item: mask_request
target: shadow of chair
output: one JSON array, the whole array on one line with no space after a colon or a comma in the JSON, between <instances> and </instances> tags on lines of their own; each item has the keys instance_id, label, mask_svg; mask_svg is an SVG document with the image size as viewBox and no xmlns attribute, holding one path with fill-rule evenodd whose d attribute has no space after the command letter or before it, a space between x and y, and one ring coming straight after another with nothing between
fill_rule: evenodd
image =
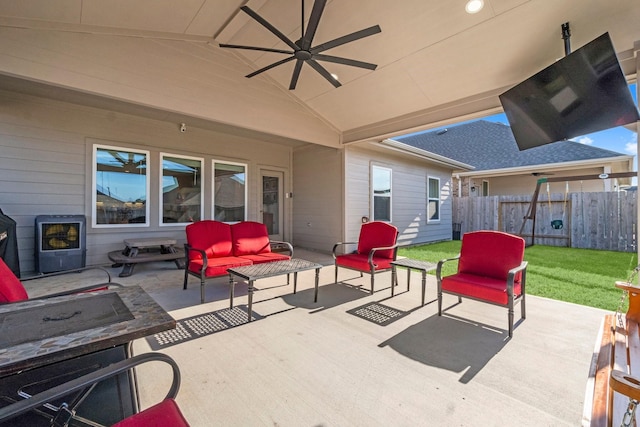
<instances>
[{"instance_id":1,"label":"shadow of chair","mask_svg":"<svg viewBox=\"0 0 640 427\"><path fill-rule=\"evenodd\" d=\"M458 302L462 302L462 297L508 308L508 336L513 337L514 310L515 304L520 304L522 318L526 318L525 301L525 288L527 263L524 259L525 243L524 239L518 236L498 231L476 231L463 234L460 254L456 257L439 261L437 267L436 272L438 291L438 315L442 316L442 299L444 293L458 296ZM457 273L443 277L442 270L444 264L454 260L458 261Z\"/></svg>"},{"instance_id":2,"label":"shadow of chair","mask_svg":"<svg viewBox=\"0 0 640 427\"><path fill-rule=\"evenodd\" d=\"M31 396L24 396L24 399L0 408L0 424L11 420L18 423L17 417L39 409L46 405L47 413L53 411L51 425L67 427L73 421L79 406L84 402L87 395L93 391L96 385L103 381L128 371L141 364L153 361L165 362L171 366L173 375L171 386L165 398L160 402L126 418L116 423L111 427L144 427L161 426L184 427L189 425L179 408L175 400L180 386L180 374L179 369L175 361L167 355L160 353L145 353L110 365L74 379L55 386ZM59 402L61 398L64 403L53 405L49 402ZM40 409L40 414L46 413Z\"/></svg>"},{"instance_id":3,"label":"shadow of chair","mask_svg":"<svg viewBox=\"0 0 640 427\"><path fill-rule=\"evenodd\" d=\"M108 271L100 267L87 267L59 272L45 274L19 279L9 268L4 261L0 257L0 304L16 302L32 299L39 299L84 292L88 292L108 289L111 286L121 287L122 285L111 281L111 276ZM22 282L59 276L67 274L83 272L93 270L104 272L105 276L105 281L61 292L48 294L41 297L34 298L30 298Z\"/></svg>"},{"instance_id":4,"label":"shadow of chair","mask_svg":"<svg viewBox=\"0 0 640 427\"><path fill-rule=\"evenodd\" d=\"M374 278L376 273L390 271L392 267L391 262L395 260L397 255L397 243L398 231L396 227L388 223L377 221L372 222L364 223L361 228L359 238L357 242L338 242L333 247L332 253L334 258L335 270L335 283L338 283L338 268L340 267L361 272L361 278L363 273L368 273L371 277L371 291L372 295L374 291ZM345 253L344 247L357 245L356 251L351 253ZM342 248L343 253L338 255L338 248Z\"/></svg>"}]
</instances>

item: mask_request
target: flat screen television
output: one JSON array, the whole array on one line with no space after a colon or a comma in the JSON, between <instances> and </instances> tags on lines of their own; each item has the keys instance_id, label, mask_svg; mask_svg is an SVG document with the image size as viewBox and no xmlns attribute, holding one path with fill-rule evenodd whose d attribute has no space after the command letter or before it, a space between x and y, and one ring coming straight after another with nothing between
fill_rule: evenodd
<instances>
[{"instance_id":1,"label":"flat screen television","mask_svg":"<svg viewBox=\"0 0 640 427\"><path fill-rule=\"evenodd\" d=\"M595 132L631 123L640 120L638 110L634 102L619 63L609 35L605 33L519 84L500 95L501 102L518 146L522 150Z\"/></svg>"}]
</instances>

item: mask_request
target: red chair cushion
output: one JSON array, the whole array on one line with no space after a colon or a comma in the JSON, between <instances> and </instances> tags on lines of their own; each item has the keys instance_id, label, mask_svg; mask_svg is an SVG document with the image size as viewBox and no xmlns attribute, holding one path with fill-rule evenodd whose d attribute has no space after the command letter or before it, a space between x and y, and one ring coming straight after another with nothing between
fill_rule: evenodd
<instances>
[{"instance_id":1,"label":"red chair cushion","mask_svg":"<svg viewBox=\"0 0 640 427\"><path fill-rule=\"evenodd\" d=\"M254 263L249 259L228 256L228 257L207 258L207 267L205 273L205 277L216 277L226 275L228 268L251 265ZM203 263L202 259L190 260L188 270L200 276L203 267Z\"/></svg>"},{"instance_id":2,"label":"red chair cushion","mask_svg":"<svg viewBox=\"0 0 640 427\"><path fill-rule=\"evenodd\" d=\"M524 259L525 243L523 238L503 232L491 231L466 232L463 236L458 269L458 273L471 274L506 281L509 270L520 265ZM520 282L522 274L518 274L514 282Z\"/></svg>"},{"instance_id":3,"label":"red chair cushion","mask_svg":"<svg viewBox=\"0 0 640 427\"><path fill-rule=\"evenodd\" d=\"M211 220L204 220L195 222L186 226L186 235L187 243L194 248L204 250L208 258L230 256L232 253L232 241L230 225L222 222ZM199 259L202 255L192 250L189 256L192 259Z\"/></svg>"},{"instance_id":4,"label":"red chair cushion","mask_svg":"<svg viewBox=\"0 0 640 427\"><path fill-rule=\"evenodd\" d=\"M264 253L252 255L243 255L242 258L251 260L255 264L277 261L282 261L291 259L291 257L287 255L279 253L273 252L267 252L269 253Z\"/></svg>"},{"instance_id":5,"label":"red chair cushion","mask_svg":"<svg viewBox=\"0 0 640 427\"><path fill-rule=\"evenodd\" d=\"M0 257L0 302L4 303L22 301L28 299L28 295L24 287L20 281Z\"/></svg>"},{"instance_id":6,"label":"red chair cushion","mask_svg":"<svg viewBox=\"0 0 640 427\"><path fill-rule=\"evenodd\" d=\"M139 413L129 417L113 425L112 427L189 427L188 423L184 417L174 399L168 398L159 403L146 409Z\"/></svg>"},{"instance_id":7,"label":"red chair cushion","mask_svg":"<svg viewBox=\"0 0 640 427\"><path fill-rule=\"evenodd\" d=\"M370 266L368 260L368 255L360 254L345 254L336 256L335 265L338 266L357 270L361 271L370 272ZM390 269L391 267L392 258L386 258L374 257L373 260L375 271Z\"/></svg>"},{"instance_id":8,"label":"red chair cushion","mask_svg":"<svg viewBox=\"0 0 640 427\"><path fill-rule=\"evenodd\" d=\"M508 296L506 290L506 281L504 280L470 274L459 273L442 278L442 290L457 293L482 300L504 305L508 304ZM521 293L521 283L517 282L514 285L514 295L518 297Z\"/></svg>"},{"instance_id":9,"label":"red chair cushion","mask_svg":"<svg viewBox=\"0 0 640 427\"><path fill-rule=\"evenodd\" d=\"M261 223L250 221L244 221L231 225L231 231L233 242L233 255L237 256L261 254L271 252L267 227Z\"/></svg>"},{"instance_id":10,"label":"red chair cushion","mask_svg":"<svg viewBox=\"0 0 640 427\"><path fill-rule=\"evenodd\" d=\"M387 247L395 245L397 239L398 231L396 227L390 224L378 221L373 221L362 225L358 242L358 246L357 253L368 256L372 248L383 247ZM383 251L376 251L375 256L378 258L387 258L392 260L394 255L394 250L387 250Z\"/></svg>"}]
</instances>

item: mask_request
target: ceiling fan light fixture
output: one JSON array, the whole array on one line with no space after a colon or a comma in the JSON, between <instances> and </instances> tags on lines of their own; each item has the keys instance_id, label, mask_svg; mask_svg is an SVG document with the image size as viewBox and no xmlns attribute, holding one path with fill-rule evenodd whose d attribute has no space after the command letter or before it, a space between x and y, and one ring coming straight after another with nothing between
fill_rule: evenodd
<instances>
[{"instance_id":1,"label":"ceiling fan light fixture","mask_svg":"<svg viewBox=\"0 0 640 427\"><path fill-rule=\"evenodd\" d=\"M482 10L484 6L484 1L482 0L469 0L466 4L465 8L466 12L470 14L474 14Z\"/></svg>"}]
</instances>

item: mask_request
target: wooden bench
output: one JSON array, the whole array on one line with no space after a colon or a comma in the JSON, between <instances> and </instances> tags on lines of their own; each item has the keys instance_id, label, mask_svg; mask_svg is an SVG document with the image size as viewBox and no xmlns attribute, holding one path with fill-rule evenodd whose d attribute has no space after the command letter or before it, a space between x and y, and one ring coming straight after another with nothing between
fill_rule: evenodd
<instances>
[{"instance_id":1,"label":"wooden bench","mask_svg":"<svg viewBox=\"0 0 640 427\"><path fill-rule=\"evenodd\" d=\"M109 259L115 263L112 267L123 267L119 277L126 277L131 275L136 264L140 263L160 261L174 261L176 265L179 269L183 269L185 255L183 250L175 247L177 240L160 237L158 238L144 238L128 239L124 240L125 249L121 251L113 251L108 254Z\"/></svg>"},{"instance_id":2,"label":"wooden bench","mask_svg":"<svg viewBox=\"0 0 640 427\"><path fill-rule=\"evenodd\" d=\"M596 342L587 383L582 426L603 426L637 425L629 423L631 414L626 412L630 409L630 398L640 401L640 315L640 288L625 282L615 282L617 287L628 293L629 303L629 308L626 314L619 313L605 315Z\"/></svg>"}]
</instances>

